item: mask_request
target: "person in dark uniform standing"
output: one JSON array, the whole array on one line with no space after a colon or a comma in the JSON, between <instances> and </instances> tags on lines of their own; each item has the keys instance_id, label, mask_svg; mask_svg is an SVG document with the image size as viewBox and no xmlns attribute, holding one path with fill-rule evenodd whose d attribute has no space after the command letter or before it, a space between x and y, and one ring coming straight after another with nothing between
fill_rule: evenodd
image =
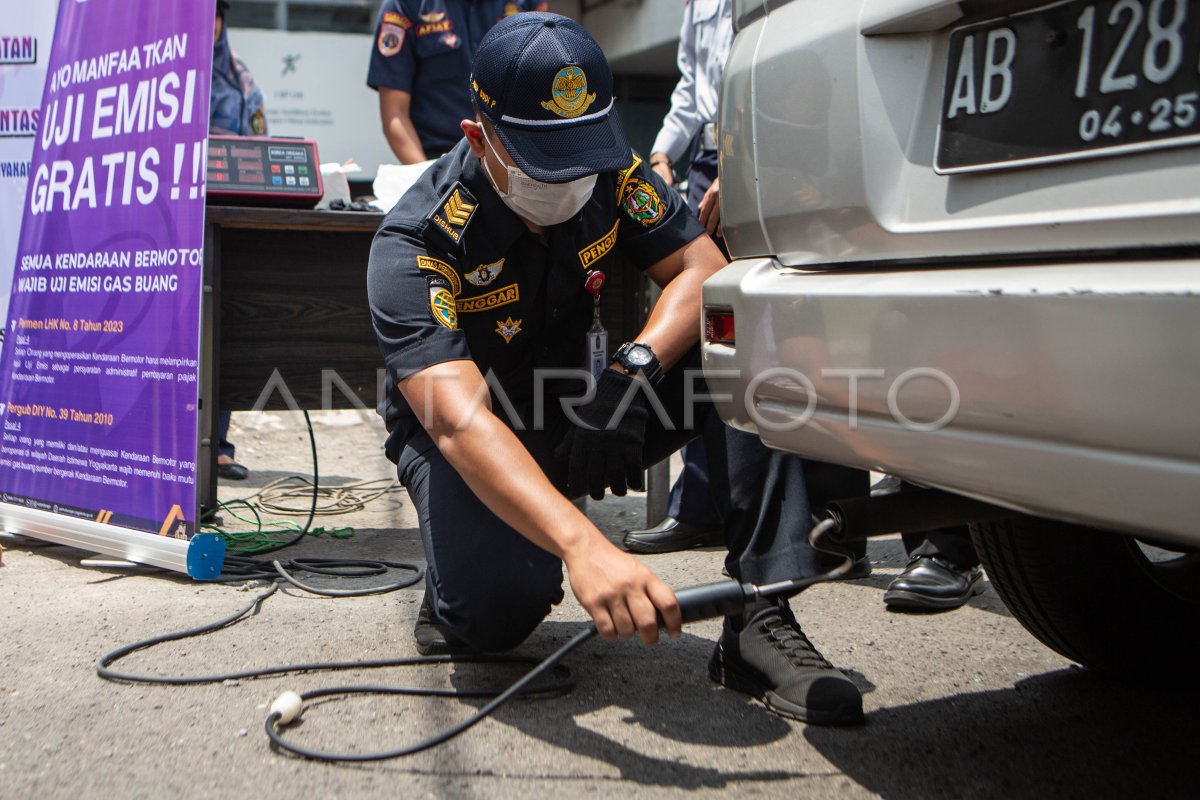
<instances>
[{"instance_id":1,"label":"person in dark uniform standing","mask_svg":"<svg viewBox=\"0 0 1200 800\"><path fill-rule=\"evenodd\" d=\"M520 644L563 597L562 568L565 564L572 591L605 640L637 634L648 644L658 640L657 613L671 636L680 634L680 616L674 594L647 566L610 543L568 498L641 488L642 470L702 432L732 488L722 500L730 574L741 581L768 582L817 573L815 553L804 539L811 524L800 473L782 460L744 459L710 403L686 401L704 390L698 347L701 283L725 264L723 256L678 197L630 148L613 107L612 74L599 47L578 23L558 15L532 12L503 19L480 43L470 84L477 112L460 122L465 138L423 175L384 219L370 252L368 290L373 321L387 368L386 396L381 408L389 432L385 448L417 510L428 567L426 593L414 632L419 652L500 651ZM807 640L786 601L763 601L728 619L708 667L714 681L761 697L775 712L816 723L837 724L862 720L861 692ZM598 320L605 276L621 269L640 269L662 287L662 295L640 334L610 355Z\"/></svg>"},{"instance_id":2,"label":"person in dark uniform standing","mask_svg":"<svg viewBox=\"0 0 1200 800\"><path fill-rule=\"evenodd\" d=\"M680 77L672 93L670 107L652 146L648 164L668 185L675 186L674 164L691 150L691 160L686 174L688 206L727 256L720 230L718 163L715 130L723 71L733 38L732 0L692 0L685 7L677 56ZM682 453L682 470L671 487L666 518L649 528L630 530L623 538L624 549L637 553L662 553L723 543L723 529L710 478L707 455L702 438L687 444Z\"/></svg>"},{"instance_id":3,"label":"person in dark uniform standing","mask_svg":"<svg viewBox=\"0 0 1200 800\"><path fill-rule=\"evenodd\" d=\"M472 61L481 38L498 20L517 12L546 9L545 0L385 0L377 18L367 84L378 92L381 121L388 142L399 163L412 164L439 157L450 150L461 138L460 121L472 115L468 81Z\"/></svg>"}]
</instances>

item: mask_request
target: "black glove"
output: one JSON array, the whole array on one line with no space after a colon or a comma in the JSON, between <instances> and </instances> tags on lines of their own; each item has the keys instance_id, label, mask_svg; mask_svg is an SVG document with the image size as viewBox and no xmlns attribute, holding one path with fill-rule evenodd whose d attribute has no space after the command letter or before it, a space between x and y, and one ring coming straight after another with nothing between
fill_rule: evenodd
<instances>
[{"instance_id":1,"label":"black glove","mask_svg":"<svg viewBox=\"0 0 1200 800\"><path fill-rule=\"evenodd\" d=\"M586 491L594 499L603 500L606 483L615 495L624 497L628 486L638 490L643 488L643 468L642 459L648 410L644 393L635 390L628 405L618 416L619 407L635 379L606 368L597 382L595 396L590 402L574 408L574 412L587 427L572 426L555 452L559 460L567 460L567 494L572 497L581 495Z\"/></svg>"}]
</instances>

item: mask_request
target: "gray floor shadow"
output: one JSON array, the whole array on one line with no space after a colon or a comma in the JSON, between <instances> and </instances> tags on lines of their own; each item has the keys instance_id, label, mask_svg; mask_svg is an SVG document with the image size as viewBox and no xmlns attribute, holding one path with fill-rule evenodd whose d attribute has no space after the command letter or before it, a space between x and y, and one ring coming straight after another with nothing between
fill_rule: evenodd
<instances>
[{"instance_id":1,"label":"gray floor shadow","mask_svg":"<svg viewBox=\"0 0 1200 800\"><path fill-rule=\"evenodd\" d=\"M594 639L565 659L578 681L574 691L556 698L515 702L499 710L494 720L534 738L582 756L602 761L619 770L619 780L643 785L691 789L716 789L747 782L771 783L805 776L804 772L789 769L733 771L640 752L635 742L649 733L688 746L724 747L738 750L774 742L790 734L794 727L746 696L717 687L707 678L706 665L714 644L711 640L686 633L651 649L631 640L611 644ZM517 651L523 654L547 654L583 629L583 623L546 622L532 640ZM625 711L622 722L630 726L630 735L623 742L578 724L580 718L614 705ZM478 678L458 669L451 678L455 685L472 685ZM671 750L655 745L655 751Z\"/></svg>"},{"instance_id":2,"label":"gray floor shadow","mask_svg":"<svg viewBox=\"0 0 1200 800\"><path fill-rule=\"evenodd\" d=\"M1020 680L1013 688L958 695L872 712L865 727L852 731L806 727L802 734L829 761L864 788L884 798L983 798L1114 797L1195 798L1200 787L1200 769L1195 758L1200 749L1200 725L1195 712L1200 696L1180 697L1177 686L1137 687L1109 682L1081 668L1073 667Z\"/></svg>"}]
</instances>

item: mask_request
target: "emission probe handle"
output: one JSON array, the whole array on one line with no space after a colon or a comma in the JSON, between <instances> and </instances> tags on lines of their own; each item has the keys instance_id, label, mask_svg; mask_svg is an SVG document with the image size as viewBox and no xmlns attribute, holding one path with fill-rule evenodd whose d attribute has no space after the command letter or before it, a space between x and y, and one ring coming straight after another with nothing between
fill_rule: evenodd
<instances>
[{"instance_id":1,"label":"emission probe handle","mask_svg":"<svg viewBox=\"0 0 1200 800\"><path fill-rule=\"evenodd\" d=\"M684 624L706 619L717 618L739 613L744 610L746 603L756 597L756 589L750 584L741 584L732 580L722 581L683 588L675 591L676 597ZM663 621L660 614L659 621L660 627Z\"/></svg>"}]
</instances>

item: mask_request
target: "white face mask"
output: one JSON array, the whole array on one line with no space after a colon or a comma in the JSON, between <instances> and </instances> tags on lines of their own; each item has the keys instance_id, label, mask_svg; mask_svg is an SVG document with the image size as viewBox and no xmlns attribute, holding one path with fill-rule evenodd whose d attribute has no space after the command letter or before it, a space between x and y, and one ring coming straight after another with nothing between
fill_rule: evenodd
<instances>
[{"instance_id":1,"label":"white face mask","mask_svg":"<svg viewBox=\"0 0 1200 800\"><path fill-rule=\"evenodd\" d=\"M501 192L490 172L486 159L481 159L485 170L494 187L505 204L518 215L539 226L552 226L568 220L580 211L592 194L598 176L593 174L563 184L549 184L535 180L515 166L507 165L508 192ZM484 128L484 140L495 156L503 163L492 146Z\"/></svg>"}]
</instances>

